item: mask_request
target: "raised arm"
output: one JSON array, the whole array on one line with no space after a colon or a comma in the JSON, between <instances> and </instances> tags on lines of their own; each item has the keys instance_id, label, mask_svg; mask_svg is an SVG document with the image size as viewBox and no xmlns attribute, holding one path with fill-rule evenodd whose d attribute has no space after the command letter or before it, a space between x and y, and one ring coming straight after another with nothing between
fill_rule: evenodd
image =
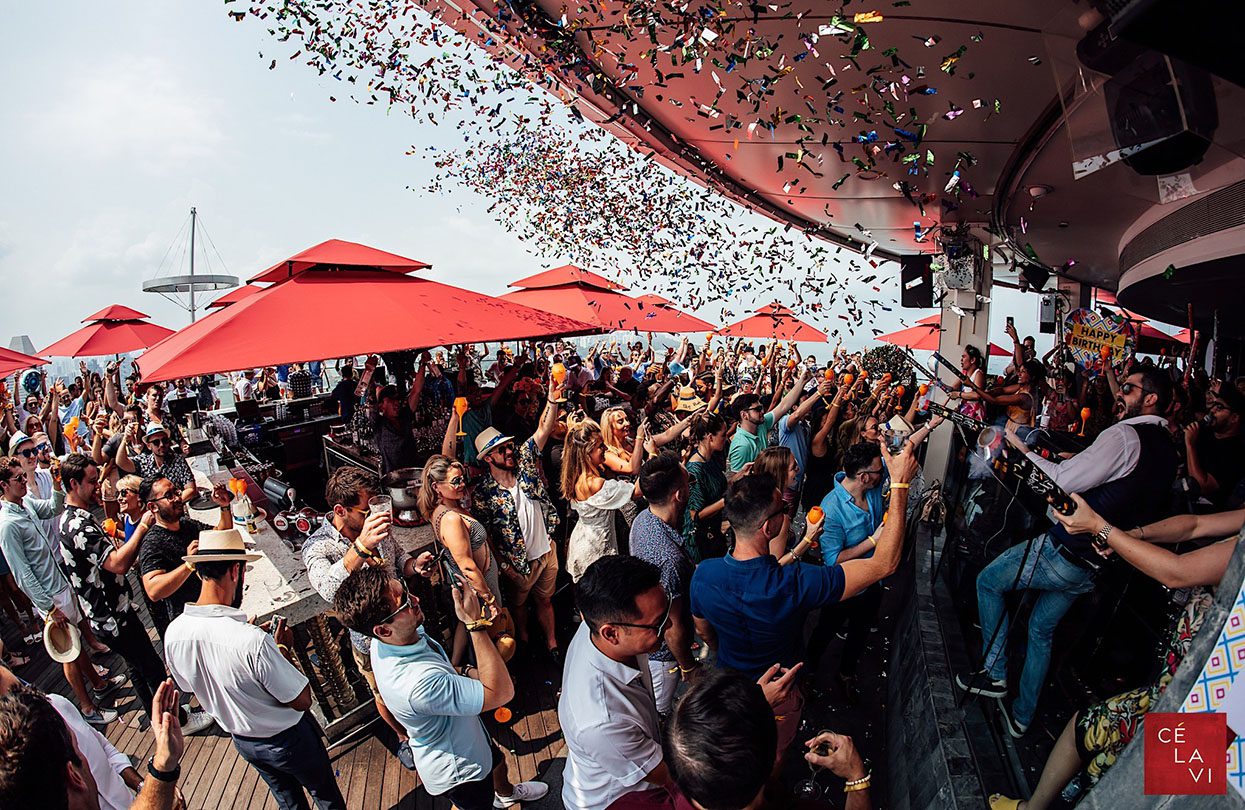
<instances>
[{"instance_id":1,"label":"raised arm","mask_svg":"<svg viewBox=\"0 0 1245 810\"><path fill-rule=\"evenodd\" d=\"M883 579L897 570L901 555L906 526L906 509L909 493L908 486L919 468L915 456L915 448L907 442L899 453L893 455L889 453L883 440L879 440L882 450L882 456L890 474L891 486L889 507L883 528L877 541L873 556L866 559L856 559L843 563L844 589L841 599L846 599L859 593L870 585Z\"/></svg>"},{"instance_id":2,"label":"raised arm","mask_svg":"<svg viewBox=\"0 0 1245 810\"><path fill-rule=\"evenodd\" d=\"M809 377L808 369L804 369L800 374L796 376L794 384L792 388L778 403L770 413L776 421L791 410L797 403L802 392L803 388Z\"/></svg>"},{"instance_id":3,"label":"raised arm","mask_svg":"<svg viewBox=\"0 0 1245 810\"><path fill-rule=\"evenodd\" d=\"M550 379L546 405L536 432L533 437L538 449L542 451L551 435L558 420L559 405L556 401L561 395L565 381L562 386L556 387Z\"/></svg>"}]
</instances>

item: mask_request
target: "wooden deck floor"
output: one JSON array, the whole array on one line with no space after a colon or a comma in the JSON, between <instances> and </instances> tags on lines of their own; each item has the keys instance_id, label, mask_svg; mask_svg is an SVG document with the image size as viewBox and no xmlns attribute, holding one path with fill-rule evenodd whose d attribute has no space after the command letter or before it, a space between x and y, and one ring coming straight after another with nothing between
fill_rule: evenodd
<instances>
[{"instance_id":1,"label":"wooden deck floor","mask_svg":"<svg viewBox=\"0 0 1245 810\"><path fill-rule=\"evenodd\" d=\"M541 660L518 664L515 668L517 695L510 705L514 718L506 725L497 724L491 717L485 719L493 737L506 754L512 781L529 780L548 772L552 763L556 783L548 798L527 808L562 807L557 795L564 747L556 711L560 671ZM357 736L357 740L333 748L330 754L337 779L350 810L388 810L392 808L442 809L452 807L448 800L431 798L420 786L416 774L403 768L388 747L394 742L391 731L379 721ZM276 808L276 804L256 771L237 754L228 735L214 727L208 732L188 738L180 786L191 810L212 810L228 808ZM138 702L127 684L111 699L121 716L105 730L110 741L141 768L153 749L152 735L144 728L137 728ZM56 692L74 700L59 664L53 663L40 646L24 649L9 626L2 627L6 647L30 655L31 662L15 671L17 675L45 692ZM116 655L99 656L97 662L117 672L126 672L123 661Z\"/></svg>"}]
</instances>

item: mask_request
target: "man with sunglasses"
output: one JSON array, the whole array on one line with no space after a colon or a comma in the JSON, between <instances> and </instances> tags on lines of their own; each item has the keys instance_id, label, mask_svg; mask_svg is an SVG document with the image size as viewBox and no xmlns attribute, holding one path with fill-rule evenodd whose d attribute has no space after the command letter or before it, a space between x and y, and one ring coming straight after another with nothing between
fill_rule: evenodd
<instances>
[{"instance_id":1,"label":"man with sunglasses","mask_svg":"<svg viewBox=\"0 0 1245 810\"><path fill-rule=\"evenodd\" d=\"M768 434L776 422L795 407L810 376L810 372L807 367L803 367L789 392L780 400L773 410L766 412L759 396L748 392L738 396L732 406L738 422L738 427L732 439L728 452L728 472L736 472L754 460L768 445ZM790 382L785 371L783 383Z\"/></svg>"},{"instance_id":2,"label":"man with sunglasses","mask_svg":"<svg viewBox=\"0 0 1245 810\"><path fill-rule=\"evenodd\" d=\"M1201 493L1218 511L1237 505L1229 503L1245 473L1245 444L1242 440L1242 421L1245 417L1245 398L1233 384L1221 383L1217 390L1207 393L1207 413L1203 420L1189 424L1184 430L1184 441L1189 475L1198 483Z\"/></svg>"},{"instance_id":3,"label":"man with sunglasses","mask_svg":"<svg viewBox=\"0 0 1245 810\"><path fill-rule=\"evenodd\" d=\"M342 584L351 573L366 567L378 567L393 576L414 574L415 561L408 557L404 566L399 567L399 549L390 532L391 516L388 512L369 514L368 500L381 492L379 479L372 473L351 465L345 465L332 472L325 489L325 499L331 511L303 545L303 561L307 569L309 582L326 602L331 603ZM389 710L379 692L370 659L370 637L351 629L352 650L356 664L375 696L378 713L398 737L397 758L406 769L413 770L415 765L406 730Z\"/></svg>"},{"instance_id":4,"label":"man with sunglasses","mask_svg":"<svg viewBox=\"0 0 1245 810\"><path fill-rule=\"evenodd\" d=\"M1093 590L1101 559L1093 549L1094 534L1073 535L1057 522L1035 540L1013 546L989 563L976 578L982 640L983 668L956 676L957 686L968 692L999 699L1005 724L1012 737L1021 738L1030 726L1048 669L1054 629L1079 596ZM1143 366L1130 373L1120 386L1116 402L1117 422L1102 432L1088 448L1058 465L1032 452L1011 426L1006 433L1008 443L1054 480L1066 493L1078 493L1111 525L1142 526L1165 516L1178 461L1164 417L1172 400L1173 381L1166 370ZM1005 609L1005 595L1014 590L1030 590L1038 592L1030 618L1019 693L1010 710L1000 702L1008 694L1007 657L1009 624Z\"/></svg>"},{"instance_id":5,"label":"man with sunglasses","mask_svg":"<svg viewBox=\"0 0 1245 810\"><path fill-rule=\"evenodd\" d=\"M501 656L487 631L492 616L472 588L452 588L454 612L468 629L476 663L464 676L455 671L441 645L422 631L423 614L419 601L384 567L366 566L350 574L338 588L332 605L346 627L372 638L370 657L380 693L411 738L415 767L426 790L433 796L445 796L460 810L488 810L541 799L548 791L548 786L538 781L510 784L505 757L490 738L479 715L505 705L514 697L514 686Z\"/></svg>"},{"instance_id":6,"label":"man with sunglasses","mask_svg":"<svg viewBox=\"0 0 1245 810\"><path fill-rule=\"evenodd\" d=\"M193 576L194 568L185 564L183 557L197 550L199 533L214 528L186 516L186 508L181 493L168 478L159 478L149 483L144 480L142 497L148 511L155 513L154 525L149 528L139 550L139 569L144 590L154 607L151 618L162 638L170 622L183 612L185 605L198 597L199 587ZM232 529L232 514L228 506L223 506L215 530ZM228 493L219 486L212 494L217 503L228 503Z\"/></svg>"},{"instance_id":7,"label":"man with sunglasses","mask_svg":"<svg viewBox=\"0 0 1245 810\"><path fill-rule=\"evenodd\" d=\"M168 429L161 422L149 422L144 432L144 443L148 452L141 453L135 458L130 458L127 440L120 442L117 451L117 465L123 472L140 474L144 481L169 480L178 488L182 501L188 503L199 495L193 474L185 458L176 452Z\"/></svg>"},{"instance_id":8,"label":"man with sunglasses","mask_svg":"<svg viewBox=\"0 0 1245 810\"><path fill-rule=\"evenodd\" d=\"M110 416L105 412L96 418L90 455L101 468L101 482L100 491L106 517L117 519L120 510L117 487L121 475L116 460L121 442L127 443L127 453L132 460L144 450L137 428L141 425L142 409L136 404L126 405L122 413L122 428L108 436L106 432Z\"/></svg>"},{"instance_id":9,"label":"man with sunglasses","mask_svg":"<svg viewBox=\"0 0 1245 810\"><path fill-rule=\"evenodd\" d=\"M600 810L639 806L664 796L670 778L663 760L660 723L647 656L660 648L670 616L670 602L662 585L660 570L654 564L626 555L608 555L593 562L576 584L575 599L583 620L568 648L558 715L567 748L562 800L567 810Z\"/></svg>"}]
</instances>

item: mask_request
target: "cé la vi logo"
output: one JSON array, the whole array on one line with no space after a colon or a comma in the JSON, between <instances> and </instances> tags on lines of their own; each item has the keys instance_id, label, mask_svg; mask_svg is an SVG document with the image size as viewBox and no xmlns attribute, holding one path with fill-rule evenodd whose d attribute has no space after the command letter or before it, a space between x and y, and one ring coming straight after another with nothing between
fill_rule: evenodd
<instances>
[{"instance_id":1,"label":"c\u00e9 la vi logo","mask_svg":"<svg viewBox=\"0 0 1245 810\"><path fill-rule=\"evenodd\" d=\"M1236 735L1228 730L1226 713L1152 713L1146 716L1144 724L1144 794L1149 795L1221 795L1227 792L1227 747Z\"/></svg>"}]
</instances>

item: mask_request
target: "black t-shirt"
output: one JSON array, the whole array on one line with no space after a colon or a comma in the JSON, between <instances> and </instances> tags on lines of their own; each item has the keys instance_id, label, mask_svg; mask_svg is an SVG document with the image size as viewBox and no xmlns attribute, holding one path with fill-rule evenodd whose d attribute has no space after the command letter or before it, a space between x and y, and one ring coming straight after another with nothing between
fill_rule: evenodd
<instances>
[{"instance_id":1,"label":"black t-shirt","mask_svg":"<svg viewBox=\"0 0 1245 810\"><path fill-rule=\"evenodd\" d=\"M354 393L358 381L344 379L338 382L331 393L330 398L340 404L340 413L347 422L353 417L357 402L357 398Z\"/></svg>"},{"instance_id":2,"label":"black t-shirt","mask_svg":"<svg viewBox=\"0 0 1245 810\"><path fill-rule=\"evenodd\" d=\"M213 527L183 516L180 522L178 532L172 532L157 524L149 529L142 542L139 554L139 565L141 576L156 571L171 572L184 564L182 557L186 555L189 544L198 538L200 533ZM153 603L158 614L152 617L162 635L169 622L181 614L186 603L195 601L199 597L200 583L196 577L191 576L170 596Z\"/></svg>"},{"instance_id":3,"label":"black t-shirt","mask_svg":"<svg viewBox=\"0 0 1245 810\"><path fill-rule=\"evenodd\" d=\"M418 454L418 448L412 434L412 414L407 406L403 404L398 413L396 427L383 416L378 415L374 421L375 441L381 456L381 473L384 474L390 471L415 465Z\"/></svg>"},{"instance_id":4,"label":"black t-shirt","mask_svg":"<svg viewBox=\"0 0 1245 810\"><path fill-rule=\"evenodd\" d=\"M1204 471L1215 478L1219 488L1215 494L1207 497L1216 507L1223 508L1228 502L1237 486L1245 476L1245 442L1240 435L1222 439L1216 438L1211 431L1204 429L1198 436L1197 455Z\"/></svg>"}]
</instances>

